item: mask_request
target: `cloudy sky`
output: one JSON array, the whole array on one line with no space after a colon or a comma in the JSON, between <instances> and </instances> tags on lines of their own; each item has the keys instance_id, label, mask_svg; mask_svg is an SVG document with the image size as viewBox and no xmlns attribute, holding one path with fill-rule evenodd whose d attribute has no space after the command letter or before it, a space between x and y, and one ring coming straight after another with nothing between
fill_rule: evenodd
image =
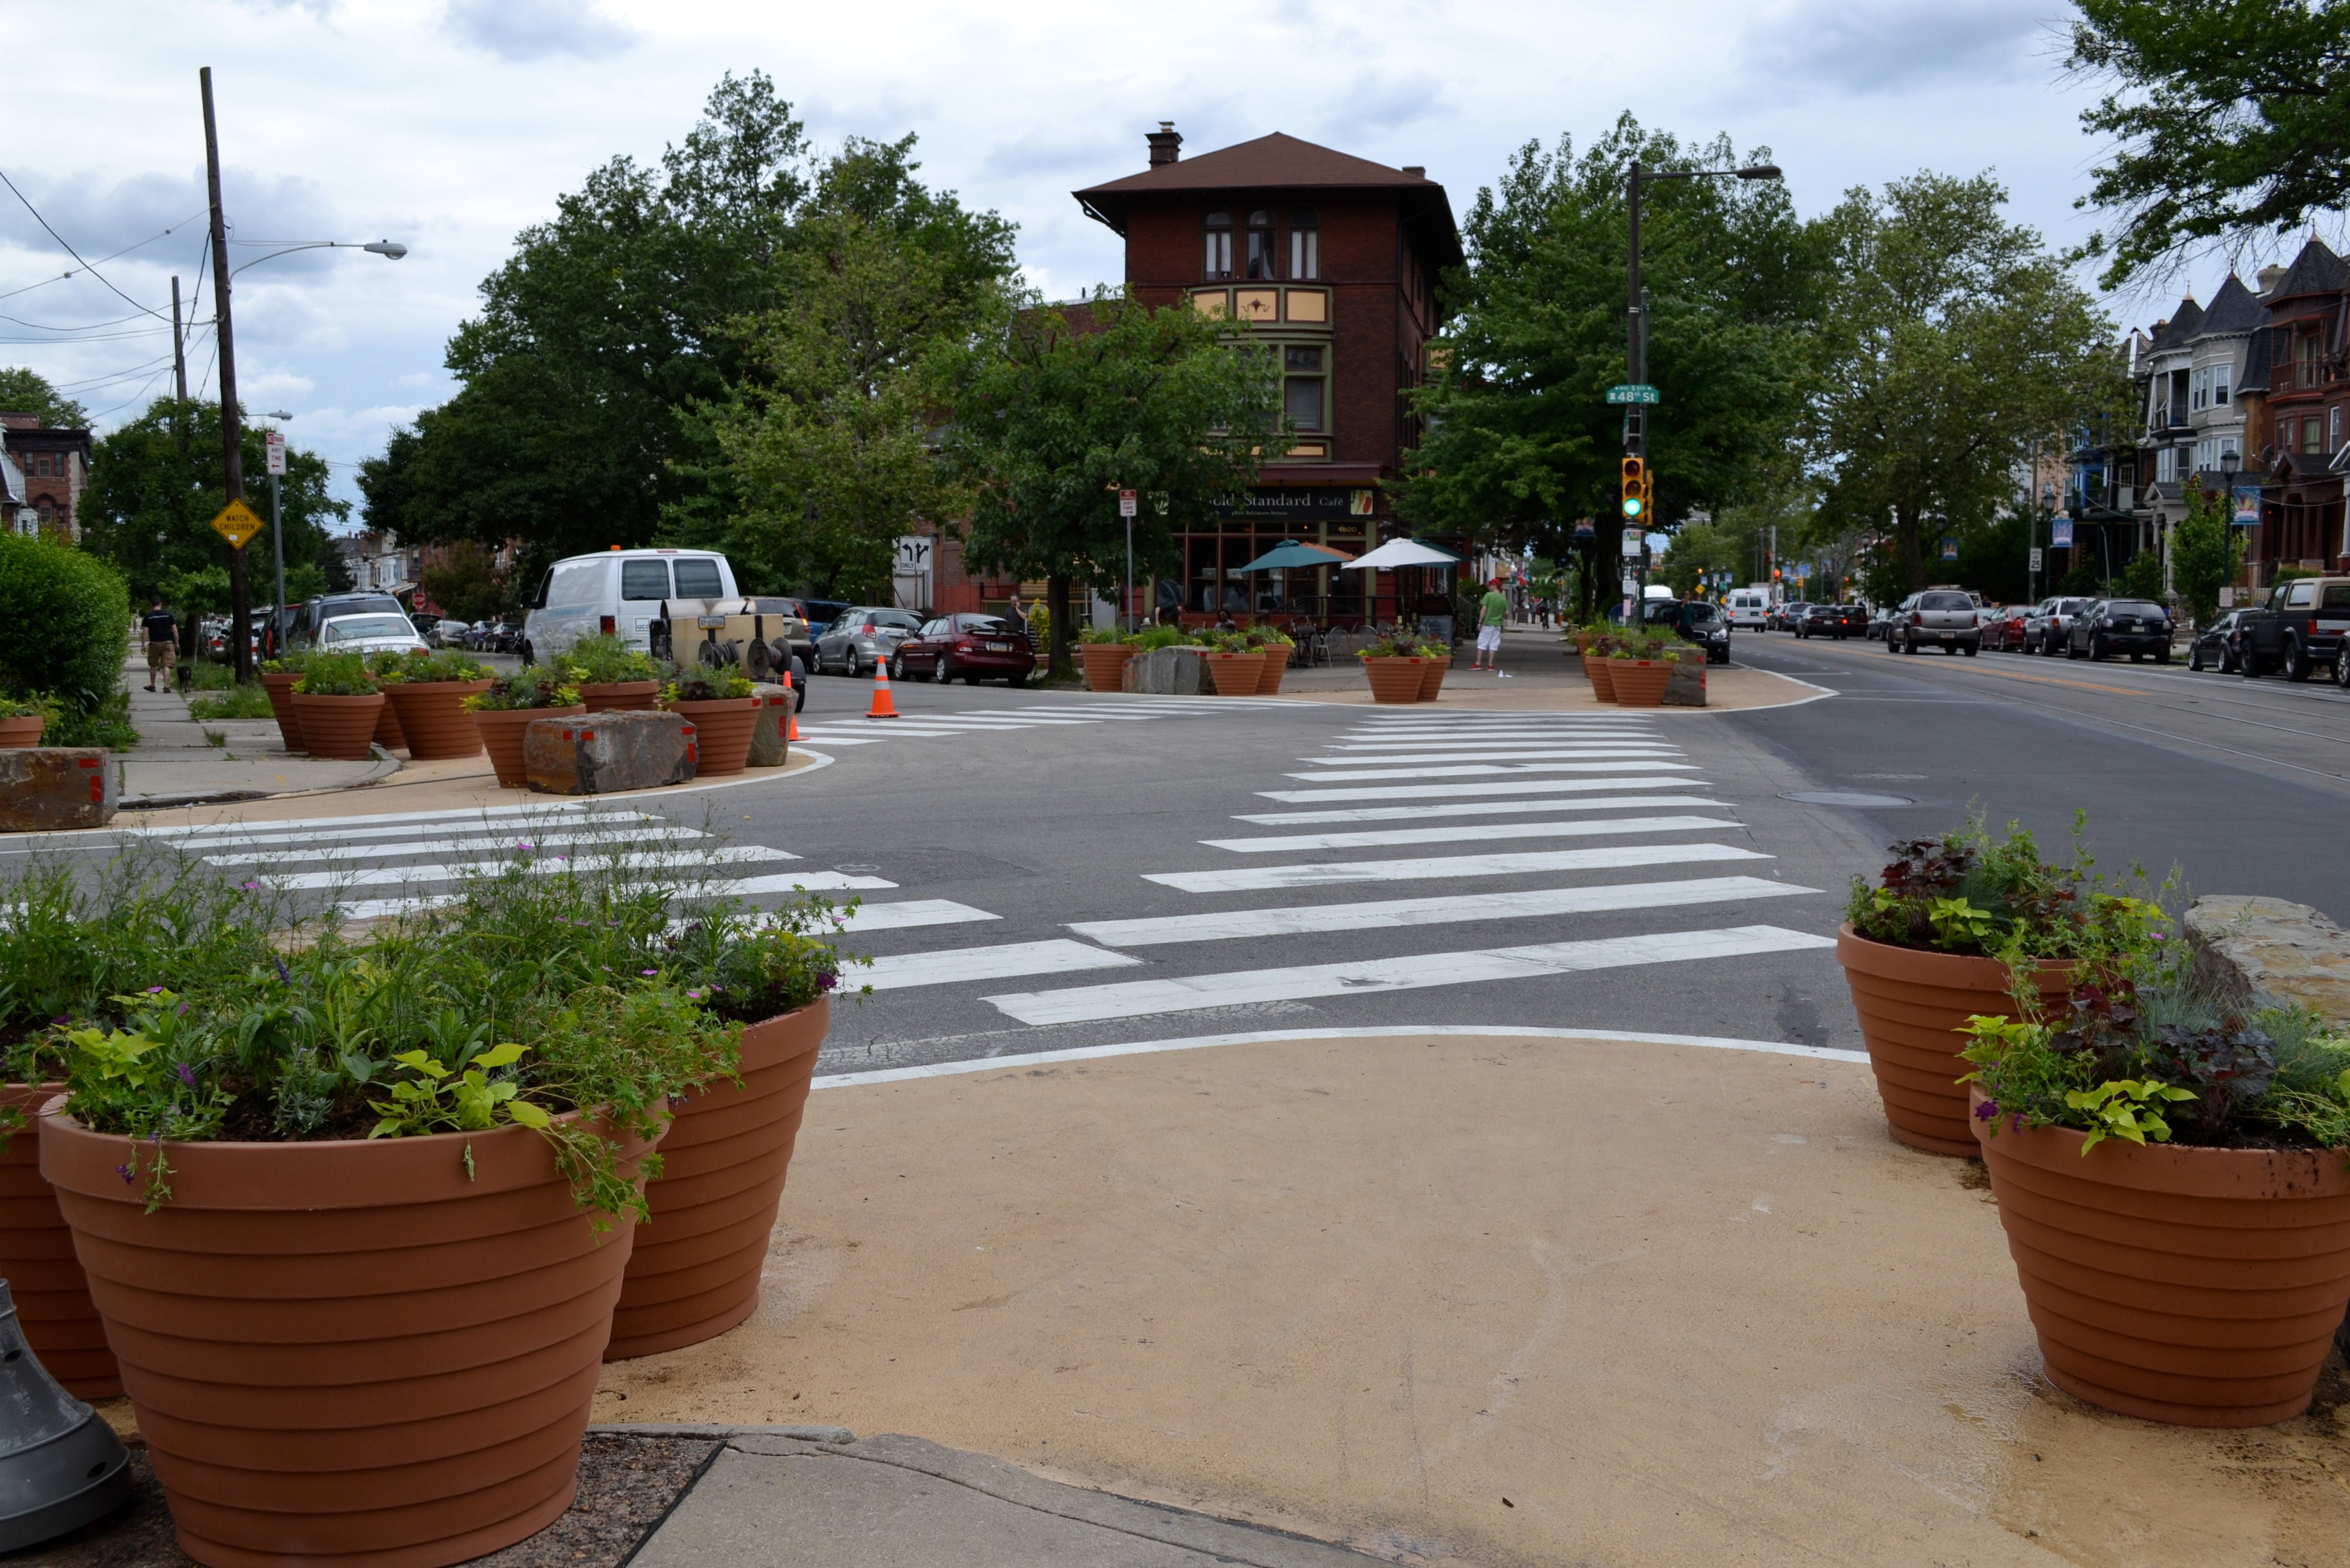
<instances>
[{"instance_id":1,"label":"cloudy sky","mask_svg":"<svg viewBox=\"0 0 2350 1568\"><path fill-rule=\"evenodd\" d=\"M677 0L12 0L5 48L20 77L0 167L59 238L0 188L0 361L31 364L115 425L167 389L169 307L172 274L192 290L204 239L199 66L213 66L236 266L265 254L269 242L400 240L406 260L316 250L259 263L234 282L240 389L248 410L290 410L295 440L334 460L340 493L390 427L449 395L442 345L516 233L614 154L650 160L691 126L711 87L725 71L767 71L820 143L918 132L927 177L1016 221L1030 282L1055 297L1119 276L1115 236L1081 216L1068 191L1143 167L1145 130L1172 119L1194 153L1278 130L1391 164L1424 164L1461 209L1526 140L1586 141L1623 110L1690 139L1725 131L1743 149L1769 149L1805 213L1831 206L1843 190L1917 171L1994 170L2012 192L2014 214L2064 244L2088 231L2071 205L2098 152L2076 127L2090 88L2061 79L2062 0L1390 0L1372 7L1313 0L1200 0L1182 6L958 5L902 0L819 5ZM191 380L210 383L211 341L191 347ZM77 274L59 240L97 267ZM2127 300L2125 317L2162 313Z\"/></svg>"}]
</instances>

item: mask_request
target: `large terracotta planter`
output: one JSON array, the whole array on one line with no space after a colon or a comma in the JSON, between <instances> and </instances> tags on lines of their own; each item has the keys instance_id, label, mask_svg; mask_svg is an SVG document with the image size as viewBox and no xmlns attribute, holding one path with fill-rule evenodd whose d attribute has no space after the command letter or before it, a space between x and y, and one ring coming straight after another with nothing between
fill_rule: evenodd
<instances>
[{"instance_id":1,"label":"large terracotta planter","mask_svg":"<svg viewBox=\"0 0 2350 1568\"><path fill-rule=\"evenodd\" d=\"M380 733L380 716L388 707L380 692L363 696L316 695L296 691L292 697L307 752L314 757L342 760L364 760L370 756L370 741Z\"/></svg>"},{"instance_id":2,"label":"large terracotta planter","mask_svg":"<svg viewBox=\"0 0 2350 1568\"><path fill-rule=\"evenodd\" d=\"M1290 644L1268 643L1263 646L1263 661L1256 691L1259 695L1277 694L1294 651Z\"/></svg>"},{"instance_id":3,"label":"large terracotta planter","mask_svg":"<svg viewBox=\"0 0 2350 1568\"><path fill-rule=\"evenodd\" d=\"M471 714L501 788L526 788L527 774L523 758L523 745L528 724L536 719L569 716L585 712L584 705L503 710L474 710Z\"/></svg>"},{"instance_id":4,"label":"large terracotta planter","mask_svg":"<svg viewBox=\"0 0 2350 1568\"><path fill-rule=\"evenodd\" d=\"M1218 695L1253 695L1256 691L1262 673L1264 657L1262 649L1245 652L1211 651L1205 657Z\"/></svg>"},{"instance_id":5,"label":"large terracotta planter","mask_svg":"<svg viewBox=\"0 0 2350 1568\"><path fill-rule=\"evenodd\" d=\"M1672 667L1666 659L1606 659L1615 700L1619 705L1629 708L1660 708Z\"/></svg>"},{"instance_id":6,"label":"large terracotta planter","mask_svg":"<svg viewBox=\"0 0 2350 1568\"><path fill-rule=\"evenodd\" d=\"M286 751L296 753L304 751L306 747L299 719L292 701L294 683L301 678L296 670L262 674L260 678L280 731Z\"/></svg>"},{"instance_id":7,"label":"large terracotta planter","mask_svg":"<svg viewBox=\"0 0 2350 1568\"><path fill-rule=\"evenodd\" d=\"M740 774L746 769L761 699L750 698L671 702L668 708L696 727L698 746L696 777Z\"/></svg>"},{"instance_id":8,"label":"large terracotta planter","mask_svg":"<svg viewBox=\"0 0 2350 1568\"><path fill-rule=\"evenodd\" d=\"M19 717L0 718L0 749L16 749L38 747L46 723L45 717L36 713Z\"/></svg>"},{"instance_id":9,"label":"large terracotta planter","mask_svg":"<svg viewBox=\"0 0 2350 1568\"><path fill-rule=\"evenodd\" d=\"M661 1144L662 1173L647 1189L652 1221L640 1231L626 1273L605 1360L647 1355L699 1343L737 1325L754 1312L782 1193L817 1057L831 1020L828 997L804 1008L745 1027L741 1037L740 1086L723 1082L681 1106Z\"/></svg>"},{"instance_id":10,"label":"large terracotta planter","mask_svg":"<svg viewBox=\"0 0 2350 1568\"><path fill-rule=\"evenodd\" d=\"M1978 1153L1968 1114L1968 1091L1956 1081L1974 1069L1958 1055L1969 1041L1960 1032L1969 1015L2013 1016L2006 968L1996 960L1892 946L1860 937L1848 921L1839 929L1837 948L1893 1138L1911 1147L1945 1155L1972 1157ZM2070 964L2043 961L2034 981L2044 1006L2061 1005L2069 990Z\"/></svg>"},{"instance_id":11,"label":"large terracotta planter","mask_svg":"<svg viewBox=\"0 0 2350 1568\"><path fill-rule=\"evenodd\" d=\"M2016 1129L2004 1119L1972 1121L2050 1380L2082 1399L2135 1417L2189 1426L2245 1427L2272 1424L2303 1413L2350 1297L2350 1172L2340 1151L2262 1151L2104 1142L2083 1155L2081 1131L2054 1127Z\"/></svg>"},{"instance_id":12,"label":"large terracotta planter","mask_svg":"<svg viewBox=\"0 0 2350 1568\"><path fill-rule=\"evenodd\" d=\"M1583 656L1584 668L1597 701L1611 703L1617 701L1612 672L1615 662L1601 649L1595 648Z\"/></svg>"},{"instance_id":13,"label":"large terracotta planter","mask_svg":"<svg viewBox=\"0 0 2350 1568\"><path fill-rule=\"evenodd\" d=\"M379 710L371 737L374 743L384 747L387 751L405 749L409 743L394 706L387 700Z\"/></svg>"},{"instance_id":14,"label":"large terracotta planter","mask_svg":"<svg viewBox=\"0 0 2350 1568\"><path fill-rule=\"evenodd\" d=\"M1409 703L1419 701L1419 694L1425 679L1425 660L1415 656L1391 656L1362 659L1375 703Z\"/></svg>"},{"instance_id":15,"label":"large terracotta planter","mask_svg":"<svg viewBox=\"0 0 2350 1568\"><path fill-rule=\"evenodd\" d=\"M1126 643L1080 644L1078 650L1088 691L1099 692L1117 692L1122 691L1124 668L1136 652L1134 645Z\"/></svg>"},{"instance_id":16,"label":"large terracotta planter","mask_svg":"<svg viewBox=\"0 0 2350 1568\"><path fill-rule=\"evenodd\" d=\"M1417 701L1434 701L1439 695L1444 678L1450 668L1450 658L1431 658L1427 660Z\"/></svg>"},{"instance_id":17,"label":"large terracotta planter","mask_svg":"<svg viewBox=\"0 0 2350 1568\"><path fill-rule=\"evenodd\" d=\"M532 1535L569 1506L585 1426L635 1227L624 1218L598 1237L542 1135L523 1127L394 1139L265 1144L167 1144L172 1199L145 1213L144 1185L117 1173L134 1155L131 1139L92 1132L63 1115L61 1096L41 1114L41 1169L56 1188L185 1552L207 1565L340 1561L380 1568L433 1568L463 1562Z\"/></svg>"},{"instance_id":18,"label":"large terracotta planter","mask_svg":"<svg viewBox=\"0 0 2350 1568\"><path fill-rule=\"evenodd\" d=\"M63 1084L0 1084L0 1106L18 1111L25 1119L0 1152L0 1274L8 1283L26 1340L48 1372L78 1397L89 1400L119 1397L122 1392L120 1376L54 1192L38 1169L38 1129L33 1118L39 1106L63 1091Z\"/></svg>"},{"instance_id":19,"label":"large terracotta planter","mask_svg":"<svg viewBox=\"0 0 2350 1568\"><path fill-rule=\"evenodd\" d=\"M479 731L462 706L464 698L487 690L494 683L488 680L432 682L401 682L387 684L384 695L396 714L412 761L462 758L477 754L484 749Z\"/></svg>"},{"instance_id":20,"label":"large terracotta planter","mask_svg":"<svg viewBox=\"0 0 2350 1568\"><path fill-rule=\"evenodd\" d=\"M652 711L656 706L660 683L654 680L583 684L578 688L586 711Z\"/></svg>"}]
</instances>

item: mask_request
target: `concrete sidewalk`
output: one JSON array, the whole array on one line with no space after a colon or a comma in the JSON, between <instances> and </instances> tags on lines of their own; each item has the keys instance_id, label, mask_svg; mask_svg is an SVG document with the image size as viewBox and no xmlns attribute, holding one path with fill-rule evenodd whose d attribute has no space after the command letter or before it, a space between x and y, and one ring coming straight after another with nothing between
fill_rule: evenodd
<instances>
[{"instance_id":1,"label":"concrete sidewalk","mask_svg":"<svg viewBox=\"0 0 2350 1568\"><path fill-rule=\"evenodd\" d=\"M1505 628L1500 671L1471 670L1472 648L1457 648L1438 698L1422 711L1620 711L1595 698L1571 640L1562 630L1521 625ZM1706 667L1708 707L1642 710L1666 715L1787 705L1821 697L1825 690L1781 674L1735 665ZM1334 654L1328 667L1293 667L1284 673L1280 697L1301 701L1371 704L1367 676L1359 660L1351 654Z\"/></svg>"},{"instance_id":2,"label":"concrete sidewalk","mask_svg":"<svg viewBox=\"0 0 2350 1568\"><path fill-rule=\"evenodd\" d=\"M365 761L328 761L286 753L274 720L194 720L186 701L174 691L147 691L143 668L127 671L130 722L141 738L135 748L115 756L121 809L130 811L230 800L247 800L355 787L396 774L400 763L380 753Z\"/></svg>"}]
</instances>

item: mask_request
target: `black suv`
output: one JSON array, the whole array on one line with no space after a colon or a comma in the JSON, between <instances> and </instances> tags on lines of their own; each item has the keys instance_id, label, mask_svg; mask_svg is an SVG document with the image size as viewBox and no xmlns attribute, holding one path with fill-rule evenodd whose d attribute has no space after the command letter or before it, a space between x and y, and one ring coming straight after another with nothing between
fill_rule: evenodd
<instances>
[{"instance_id":1,"label":"black suv","mask_svg":"<svg viewBox=\"0 0 2350 1568\"><path fill-rule=\"evenodd\" d=\"M1730 625L1716 604L1700 600L1652 600L1642 606L1641 623L1648 628L1671 628L1681 638L1705 649L1709 664L1728 664L1730 656Z\"/></svg>"},{"instance_id":2,"label":"black suv","mask_svg":"<svg viewBox=\"0 0 2350 1568\"><path fill-rule=\"evenodd\" d=\"M1841 640L1854 635L1866 635L1870 615L1866 607L1857 604L1810 603L1805 605L1794 624L1794 630L1799 639L1824 635Z\"/></svg>"},{"instance_id":3,"label":"black suv","mask_svg":"<svg viewBox=\"0 0 2350 1568\"><path fill-rule=\"evenodd\" d=\"M2245 617L2239 632L2241 673L2249 679L2274 670L2293 680L2304 680L2312 672L2337 667L2350 627L2350 576L2319 576L2294 579L2273 586L2266 601Z\"/></svg>"},{"instance_id":4,"label":"black suv","mask_svg":"<svg viewBox=\"0 0 2350 1568\"><path fill-rule=\"evenodd\" d=\"M2067 634L2067 658L2102 660L2117 653L2127 653L2134 661L2150 653L2162 664L2171 661L2172 631L2168 611L2162 605L2147 600L2110 599L2095 601L2075 618Z\"/></svg>"}]
</instances>

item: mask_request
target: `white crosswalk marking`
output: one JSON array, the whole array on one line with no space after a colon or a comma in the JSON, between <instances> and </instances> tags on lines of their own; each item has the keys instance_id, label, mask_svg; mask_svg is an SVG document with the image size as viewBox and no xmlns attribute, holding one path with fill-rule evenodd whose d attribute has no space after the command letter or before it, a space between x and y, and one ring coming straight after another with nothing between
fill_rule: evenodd
<instances>
[{"instance_id":1,"label":"white crosswalk marking","mask_svg":"<svg viewBox=\"0 0 2350 1568\"><path fill-rule=\"evenodd\" d=\"M1361 755L1326 755L1297 758L1299 762L1320 767L1347 768L1402 763L1427 763L1618 759L1627 760L1661 759L1683 754L1679 748L1659 745L1565 747L1501 751L1450 749L1406 752L1383 752Z\"/></svg>"},{"instance_id":2,"label":"white crosswalk marking","mask_svg":"<svg viewBox=\"0 0 2350 1568\"><path fill-rule=\"evenodd\" d=\"M1750 926L1270 969L983 997L1010 1017L1033 1025L1083 1023L1213 1007L1370 993L1579 972L1616 967L1833 948L1833 939L1768 926Z\"/></svg>"},{"instance_id":3,"label":"white crosswalk marking","mask_svg":"<svg viewBox=\"0 0 2350 1568\"><path fill-rule=\"evenodd\" d=\"M517 861L532 874L553 875L567 870L692 870L719 865L798 858L786 852L756 846L733 846L689 852L650 852L571 857L555 856ZM260 880L284 891L455 881L474 875L495 874L501 867L494 862L416 865L267 875Z\"/></svg>"},{"instance_id":4,"label":"white crosswalk marking","mask_svg":"<svg viewBox=\"0 0 2350 1568\"><path fill-rule=\"evenodd\" d=\"M603 832L541 833L508 828L496 839L473 842L446 838L377 844L337 845L326 852L337 860L370 857L384 858L446 852L452 849L537 852L582 845L688 840L707 836L702 831L663 824L658 826L639 825ZM223 867L277 863L294 857L317 857L326 846L315 839L261 850L203 856L207 864ZM229 840L225 843L241 846L253 840Z\"/></svg>"},{"instance_id":5,"label":"white crosswalk marking","mask_svg":"<svg viewBox=\"0 0 2350 1568\"><path fill-rule=\"evenodd\" d=\"M870 969L858 971L852 978L879 991L909 987L1128 966L1144 961L1130 956L1065 939L989 947L926 951L875 959Z\"/></svg>"},{"instance_id":6,"label":"white crosswalk marking","mask_svg":"<svg viewBox=\"0 0 2350 1568\"><path fill-rule=\"evenodd\" d=\"M1674 776L1652 778L1615 776L1594 779L1546 777L1530 781L1448 784L1437 793L1420 785L1383 785L1371 787L1257 791L1262 798L1296 803L1348 800L1426 800L1433 792L1448 798L1600 791L1711 787L1700 780Z\"/></svg>"},{"instance_id":7,"label":"white crosswalk marking","mask_svg":"<svg viewBox=\"0 0 2350 1568\"><path fill-rule=\"evenodd\" d=\"M558 817L590 812L590 803L550 801L543 805L462 808L348 816L250 821L195 826L156 826L120 829L125 836L162 838L186 842L281 830L322 836L347 835L353 831L395 825ZM386 831L414 831L404 826Z\"/></svg>"},{"instance_id":8,"label":"white crosswalk marking","mask_svg":"<svg viewBox=\"0 0 2350 1568\"><path fill-rule=\"evenodd\" d=\"M1207 871L1147 874L1144 879L1185 892L1208 893L1298 888L1360 882L1505 876L1544 872L1619 868L1634 866L1771 858L1758 852L1711 843L1689 845L1627 846L1582 849L1388 860L1298 864Z\"/></svg>"},{"instance_id":9,"label":"white crosswalk marking","mask_svg":"<svg viewBox=\"0 0 2350 1568\"><path fill-rule=\"evenodd\" d=\"M1068 929L1104 945L1120 948L1363 929L1666 908L1815 893L1817 889L1752 877L1724 877L1482 894L1473 899L1447 896L1071 923Z\"/></svg>"},{"instance_id":10,"label":"white crosswalk marking","mask_svg":"<svg viewBox=\"0 0 2350 1568\"><path fill-rule=\"evenodd\" d=\"M1456 842L1503 842L1530 839L1666 832L1739 829L1739 823L1717 816L1667 815L1538 823L1465 824L1431 827L1286 835L1200 841L1207 846L1240 853L1294 853L1315 850L1383 847Z\"/></svg>"},{"instance_id":11,"label":"white crosswalk marking","mask_svg":"<svg viewBox=\"0 0 2350 1568\"><path fill-rule=\"evenodd\" d=\"M847 932L859 933L951 924L997 920L1002 917L967 905L946 899L910 899L879 904L861 903L847 915L839 929Z\"/></svg>"},{"instance_id":12,"label":"white crosswalk marking","mask_svg":"<svg viewBox=\"0 0 2350 1568\"><path fill-rule=\"evenodd\" d=\"M1695 764L1660 761L1625 760L1606 762L1540 762L1517 763L1466 763L1417 767L1287 774L1284 776L1307 783L1328 783L1381 779L1491 777L1555 773L1596 773L1617 774L1698 771Z\"/></svg>"},{"instance_id":13,"label":"white crosswalk marking","mask_svg":"<svg viewBox=\"0 0 2350 1568\"><path fill-rule=\"evenodd\" d=\"M1668 806L1723 806L1723 803L1702 795L1657 795L1530 799L1338 809L1234 815L1234 820L1265 826L1407 820L1549 811L1579 811Z\"/></svg>"}]
</instances>

